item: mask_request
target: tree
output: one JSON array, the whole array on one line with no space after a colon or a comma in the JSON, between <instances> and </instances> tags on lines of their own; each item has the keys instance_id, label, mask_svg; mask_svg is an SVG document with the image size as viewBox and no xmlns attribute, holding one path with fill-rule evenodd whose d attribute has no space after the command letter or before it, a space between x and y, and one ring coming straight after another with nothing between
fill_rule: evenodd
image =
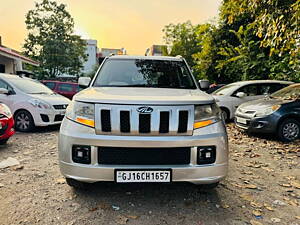
<instances>
[{"instance_id":1,"label":"tree","mask_svg":"<svg viewBox=\"0 0 300 225\"><path fill-rule=\"evenodd\" d=\"M42 2L35 4L35 9L29 10L26 16L26 26L28 31L28 35L23 46L26 55L36 60L40 63L40 67L35 69L41 79L42 78L48 77L52 78L62 74L75 75L79 76L83 62L86 60L85 49L86 42L78 36L73 34L74 32L74 22L71 16L66 9L66 5L56 3L55 1L47 0L42 0Z\"/></svg>"},{"instance_id":2,"label":"tree","mask_svg":"<svg viewBox=\"0 0 300 225\"><path fill-rule=\"evenodd\" d=\"M164 39L166 43L166 44L171 46L171 50L169 54L169 55L174 56L180 55L184 57L190 66L192 67L196 64L192 56L194 54L200 51L202 47L198 45L197 35L197 31L200 25L198 25L194 26L190 21L184 22L186 23L172 24L166 25L163 30L164 34Z\"/></svg>"}]
</instances>

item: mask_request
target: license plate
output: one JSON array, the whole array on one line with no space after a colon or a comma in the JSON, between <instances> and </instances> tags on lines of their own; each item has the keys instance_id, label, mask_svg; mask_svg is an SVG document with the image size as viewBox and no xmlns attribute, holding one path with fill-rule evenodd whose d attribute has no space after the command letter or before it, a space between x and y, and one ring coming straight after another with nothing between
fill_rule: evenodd
<instances>
[{"instance_id":1,"label":"license plate","mask_svg":"<svg viewBox=\"0 0 300 225\"><path fill-rule=\"evenodd\" d=\"M242 118L238 117L236 119L237 122L243 124L247 124L247 119Z\"/></svg>"},{"instance_id":2,"label":"license plate","mask_svg":"<svg viewBox=\"0 0 300 225\"><path fill-rule=\"evenodd\" d=\"M65 111L60 111L60 115L65 115L66 111L64 110Z\"/></svg>"},{"instance_id":3,"label":"license plate","mask_svg":"<svg viewBox=\"0 0 300 225\"><path fill-rule=\"evenodd\" d=\"M133 183L158 182L171 182L171 170L115 170L115 181L118 183Z\"/></svg>"}]
</instances>

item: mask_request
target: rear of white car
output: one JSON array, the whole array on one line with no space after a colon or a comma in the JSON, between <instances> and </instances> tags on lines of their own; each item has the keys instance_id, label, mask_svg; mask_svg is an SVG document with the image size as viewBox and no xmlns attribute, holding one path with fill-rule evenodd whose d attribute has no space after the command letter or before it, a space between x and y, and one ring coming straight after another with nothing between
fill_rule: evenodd
<instances>
[{"instance_id":1,"label":"rear of white car","mask_svg":"<svg viewBox=\"0 0 300 225\"><path fill-rule=\"evenodd\" d=\"M228 163L228 146L226 129L220 116L220 112L212 97L199 90L183 58L163 57L146 57L112 56L105 60L90 87L74 96L72 103L68 107L66 115L61 127L59 139L59 156L61 173L67 178L68 184L75 187L80 187L85 183L91 183L101 181L110 181L119 183L138 182L190 182L196 184L216 184L227 175ZM173 79L185 80L180 87Z\"/></svg>"}]
</instances>

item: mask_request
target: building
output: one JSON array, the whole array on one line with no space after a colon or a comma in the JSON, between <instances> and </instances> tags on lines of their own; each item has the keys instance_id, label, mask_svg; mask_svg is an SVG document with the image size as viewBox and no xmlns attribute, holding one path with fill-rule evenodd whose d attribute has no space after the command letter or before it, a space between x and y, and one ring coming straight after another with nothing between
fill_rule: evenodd
<instances>
[{"instance_id":1,"label":"building","mask_svg":"<svg viewBox=\"0 0 300 225\"><path fill-rule=\"evenodd\" d=\"M95 67L96 66L98 65L98 61L97 56L98 53L97 40L88 39L87 41L86 39L86 48L85 52L87 56L87 60L83 63L83 66L82 73L89 73L93 71Z\"/></svg>"},{"instance_id":2,"label":"building","mask_svg":"<svg viewBox=\"0 0 300 225\"><path fill-rule=\"evenodd\" d=\"M152 45L151 47L146 50L145 55L148 56L162 56L166 54L167 52L167 46L165 45Z\"/></svg>"},{"instance_id":3,"label":"building","mask_svg":"<svg viewBox=\"0 0 300 225\"><path fill-rule=\"evenodd\" d=\"M112 54L119 55L126 55L127 53L126 49L124 48L117 49L111 48L101 48L99 53L98 56L98 60L99 64L101 64L105 57L106 57Z\"/></svg>"},{"instance_id":4,"label":"building","mask_svg":"<svg viewBox=\"0 0 300 225\"><path fill-rule=\"evenodd\" d=\"M119 55L126 55L126 49L122 48L118 49L108 48L102 48L101 47L99 56L102 57L106 57L112 54Z\"/></svg>"},{"instance_id":5,"label":"building","mask_svg":"<svg viewBox=\"0 0 300 225\"><path fill-rule=\"evenodd\" d=\"M2 45L1 36L0 38L0 73L15 74L21 74L24 69L24 64L27 64L35 66L39 66L39 63L29 58L24 56L19 52L15 50Z\"/></svg>"}]
</instances>

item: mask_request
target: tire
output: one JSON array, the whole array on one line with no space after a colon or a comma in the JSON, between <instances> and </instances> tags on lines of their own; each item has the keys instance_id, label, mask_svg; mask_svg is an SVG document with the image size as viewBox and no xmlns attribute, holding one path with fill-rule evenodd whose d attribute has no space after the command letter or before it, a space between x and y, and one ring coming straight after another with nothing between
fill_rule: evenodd
<instances>
[{"instance_id":1,"label":"tire","mask_svg":"<svg viewBox=\"0 0 300 225\"><path fill-rule=\"evenodd\" d=\"M14 117L15 121L15 129L22 132L27 132L32 131L34 127L35 127L33 118L31 114L27 111L25 110L21 110L17 112Z\"/></svg>"},{"instance_id":2,"label":"tire","mask_svg":"<svg viewBox=\"0 0 300 225\"><path fill-rule=\"evenodd\" d=\"M7 138L8 139L4 139L0 140L0 145L5 145L9 139Z\"/></svg>"},{"instance_id":3,"label":"tire","mask_svg":"<svg viewBox=\"0 0 300 225\"><path fill-rule=\"evenodd\" d=\"M71 187L75 189L82 190L87 190L90 186L90 184L88 183L78 181L74 179L68 178L66 178L66 183Z\"/></svg>"},{"instance_id":4,"label":"tire","mask_svg":"<svg viewBox=\"0 0 300 225\"><path fill-rule=\"evenodd\" d=\"M230 121L229 120L229 111L225 108L221 108L221 116L224 122Z\"/></svg>"},{"instance_id":5,"label":"tire","mask_svg":"<svg viewBox=\"0 0 300 225\"><path fill-rule=\"evenodd\" d=\"M278 129L277 134L280 140L284 142L291 142L295 140L300 137L300 122L294 119L285 119L285 120L281 122Z\"/></svg>"}]
</instances>

